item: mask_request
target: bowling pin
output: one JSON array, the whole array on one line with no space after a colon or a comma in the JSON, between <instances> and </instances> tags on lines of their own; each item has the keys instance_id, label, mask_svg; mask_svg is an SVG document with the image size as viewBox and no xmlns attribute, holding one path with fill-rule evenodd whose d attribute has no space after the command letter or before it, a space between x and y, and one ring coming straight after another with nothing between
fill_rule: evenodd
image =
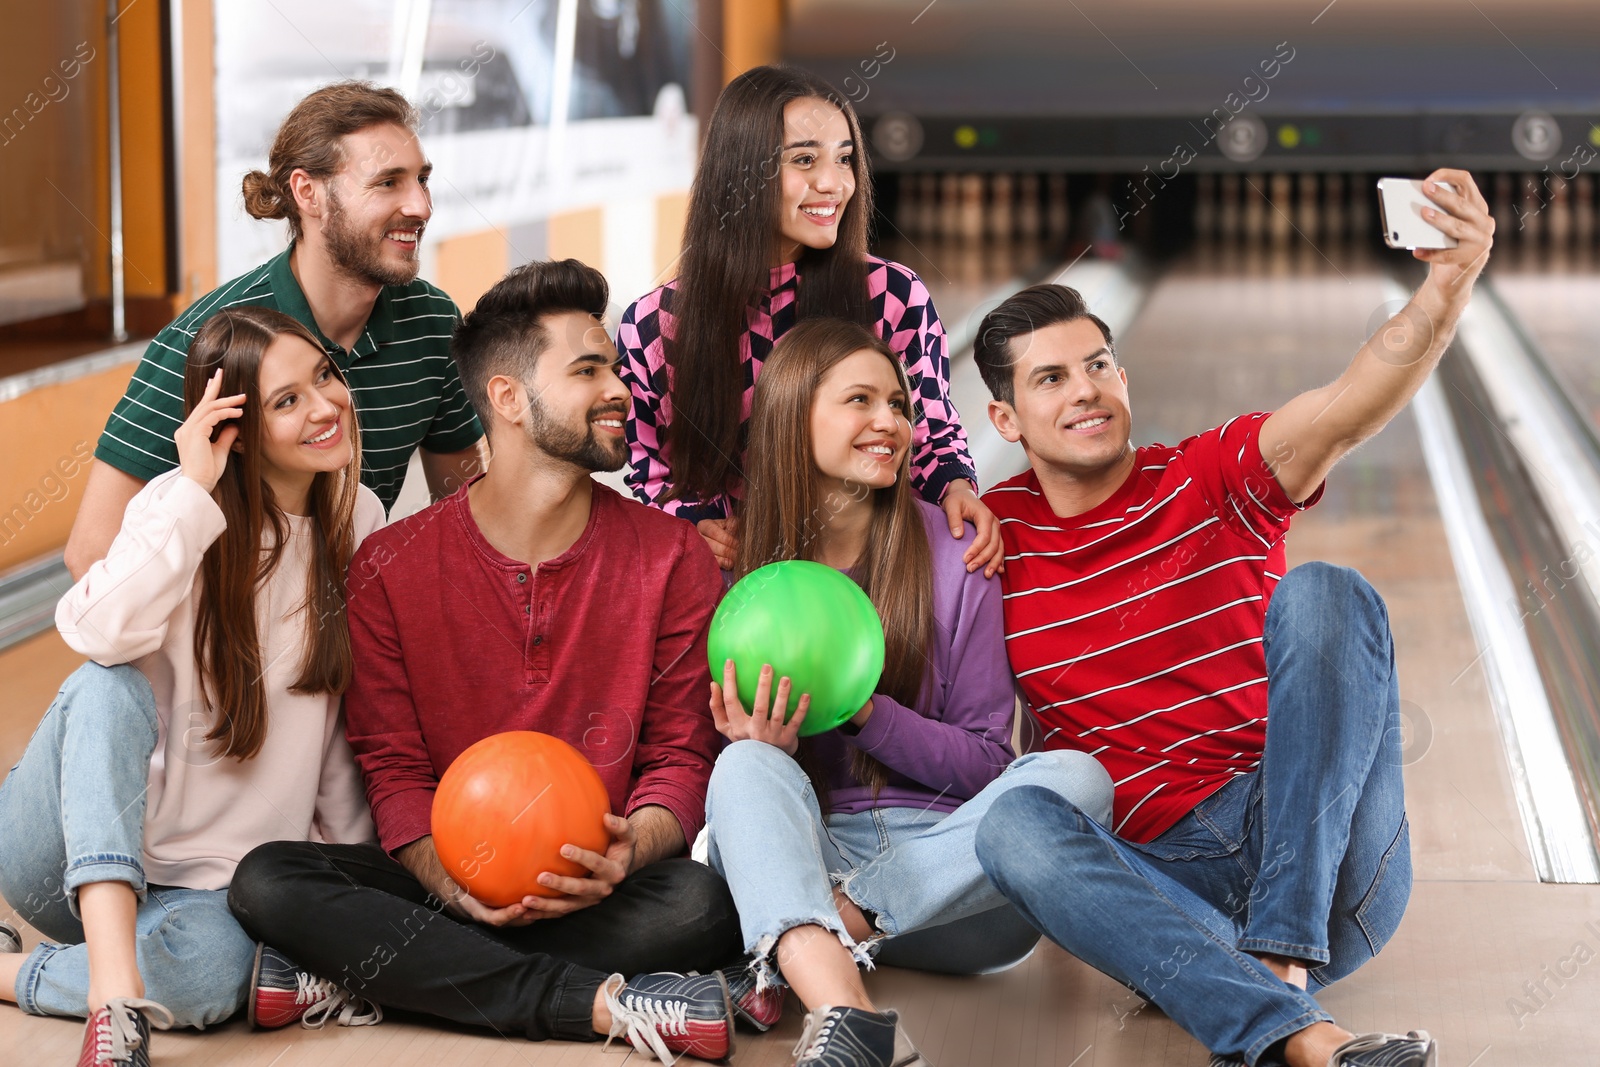
<instances>
[{"instance_id":1,"label":"bowling pin","mask_svg":"<svg viewBox=\"0 0 1600 1067\"><path fill-rule=\"evenodd\" d=\"M960 189L959 176L953 173L942 174L939 181L939 211L938 236L946 238L952 237L959 232L960 218Z\"/></svg>"},{"instance_id":2,"label":"bowling pin","mask_svg":"<svg viewBox=\"0 0 1600 1067\"><path fill-rule=\"evenodd\" d=\"M1372 238L1372 216L1376 194L1375 182L1369 175L1362 173L1352 174L1347 220L1348 230L1358 247L1366 247Z\"/></svg>"},{"instance_id":3,"label":"bowling pin","mask_svg":"<svg viewBox=\"0 0 1600 1067\"><path fill-rule=\"evenodd\" d=\"M924 237L932 237L937 233L939 222L939 182L938 175L934 173L927 173L918 176L921 204L921 212L920 231Z\"/></svg>"},{"instance_id":4,"label":"bowling pin","mask_svg":"<svg viewBox=\"0 0 1600 1067\"><path fill-rule=\"evenodd\" d=\"M1013 176L1008 173L998 173L990 177L988 211L986 221L987 234L993 240L1000 242L1009 242L1013 235L1015 227L1014 207L1015 187Z\"/></svg>"},{"instance_id":5,"label":"bowling pin","mask_svg":"<svg viewBox=\"0 0 1600 1067\"><path fill-rule=\"evenodd\" d=\"M1196 186L1195 215L1195 229L1198 242L1203 245L1213 242L1216 236L1217 216L1217 184L1215 175L1208 173L1198 175Z\"/></svg>"},{"instance_id":6,"label":"bowling pin","mask_svg":"<svg viewBox=\"0 0 1600 1067\"><path fill-rule=\"evenodd\" d=\"M920 191L917 176L903 174L898 177L898 194L893 224L902 236L914 239L920 235L921 210Z\"/></svg>"},{"instance_id":7,"label":"bowling pin","mask_svg":"<svg viewBox=\"0 0 1600 1067\"><path fill-rule=\"evenodd\" d=\"M1045 222L1047 235L1053 239L1064 238L1068 232L1070 217L1067 180L1065 175L1053 174L1047 176L1045 184L1046 199L1045 204Z\"/></svg>"},{"instance_id":8,"label":"bowling pin","mask_svg":"<svg viewBox=\"0 0 1600 1067\"><path fill-rule=\"evenodd\" d=\"M1246 175L1243 190L1244 201L1243 210L1243 234L1246 245L1259 247L1266 235L1268 207L1266 184L1268 180L1264 174Z\"/></svg>"},{"instance_id":9,"label":"bowling pin","mask_svg":"<svg viewBox=\"0 0 1600 1067\"><path fill-rule=\"evenodd\" d=\"M1040 183L1038 174L1027 173L1020 176L1018 183L1018 196L1016 226L1024 240L1039 240L1043 235L1042 216L1040 206Z\"/></svg>"},{"instance_id":10,"label":"bowling pin","mask_svg":"<svg viewBox=\"0 0 1600 1067\"><path fill-rule=\"evenodd\" d=\"M1518 219L1517 234L1524 246L1537 246L1544 229L1544 212L1545 208L1544 193L1539 175L1529 174L1522 176L1517 207Z\"/></svg>"},{"instance_id":11,"label":"bowling pin","mask_svg":"<svg viewBox=\"0 0 1600 1067\"><path fill-rule=\"evenodd\" d=\"M1517 240L1517 217L1512 207L1512 180L1508 174L1500 173L1493 176L1491 213L1496 225L1495 240L1509 245Z\"/></svg>"},{"instance_id":12,"label":"bowling pin","mask_svg":"<svg viewBox=\"0 0 1600 1067\"><path fill-rule=\"evenodd\" d=\"M1273 174L1267 184L1270 195L1270 203L1267 210L1268 229L1273 246L1279 248L1286 247L1293 232L1292 178L1286 174Z\"/></svg>"},{"instance_id":13,"label":"bowling pin","mask_svg":"<svg viewBox=\"0 0 1600 1067\"><path fill-rule=\"evenodd\" d=\"M1572 187L1573 213L1573 237L1580 253L1587 255L1591 251L1595 235L1595 225L1596 219L1594 197L1594 181L1589 174L1580 174L1573 180Z\"/></svg>"},{"instance_id":14,"label":"bowling pin","mask_svg":"<svg viewBox=\"0 0 1600 1067\"><path fill-rule=\"evenodd\" d=\"M1299 176L1296 203L1296 225L1306 241L1316 244L1319 236L1319 217L1318 176L1313 173L1303 173Z\"/></svg>"},{"instance_id":15,"label":"bowling pin","mask_svg":"<svg viewBox=\"0 0 1600 1067\"><path fill-rule=\"evenodd\" d=\"M1548 181L1548 198L1546 210L1548 224L1547 231L1552 249L1565 250L1571 239L1573 227L1573 215L1567 180L1560 176L1543 179Z\"/></svg>"},{"instance_id":16,"label":"bowling pin","mask_svg":"<svg viewBox=\"0 0 1600 1067\"><path fill-rule=\"evenodd\" d=\"M1220 182L1221 197L1218 214L1218 225L1220 238L1226 242L1233 243L1241 239L1242 225L1240 205L1241 180L1239 175L1230 173L1222 176Z\"/></svg>"},{"instance_id":17,"label":"bowling pin","mask_svg":"<svg viewBox=\"0 0 1600 1067\"><path fill-rule=\"evenodd\" d=\"M959 184L960 208L958 230L960 236L970 241L976 241L984 236L984 178L982 174L970 173L961 176Z\"/></svg>"},{"instance_id":18,"label":"bowling pin","mask_svg":"<svg viewBox=\"0 0 1600 1067\"><path fill-rule=\"evenodd\" d=\"M1348 236L1345 200L1345 178L1343 174L1328 174L1324 180L1324 192L1322 203L1321 230L1333 244L1342 244Z\"/></svg>"}]
</instances>

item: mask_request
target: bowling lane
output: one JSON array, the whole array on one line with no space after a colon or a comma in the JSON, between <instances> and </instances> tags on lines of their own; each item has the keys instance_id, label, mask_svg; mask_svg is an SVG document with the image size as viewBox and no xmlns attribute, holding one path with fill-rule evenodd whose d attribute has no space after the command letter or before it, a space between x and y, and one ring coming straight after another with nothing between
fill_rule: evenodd
<instances>
[{"instance_id":1,"label":"bowling lane","mask_svg":"<svg viewBox=\"0 0 1600 1067\"><path fill-rule=\"evenodd\" d=\"M1600 320L1595 309L1600 309L1600 271L1592 267L1563 270L1522 270L1495 272L1492 283L1541 351L1570 401L1587 417L1591 429L1600 429Z\"/></svg>"}]
</instances>

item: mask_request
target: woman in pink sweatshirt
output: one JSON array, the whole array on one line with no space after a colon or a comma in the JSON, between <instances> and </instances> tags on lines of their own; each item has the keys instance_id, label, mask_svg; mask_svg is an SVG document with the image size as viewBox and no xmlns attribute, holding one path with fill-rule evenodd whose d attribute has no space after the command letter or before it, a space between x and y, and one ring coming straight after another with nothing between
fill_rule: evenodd
<instances>
[{"instance_id":1,"label":"woman in pink sweatshirt","mask_svg":"<svg viewBox=\"0 0 1600 1067\"><path fill-rule=\"evenodd\" d=\"M239 859L260 843L280 839L358 842L373 837L363 786L344 735L339 697L351 679L351 656L343 603L345 566L361 540L384 521L380 501L359 482L359 445L349 393L336 366L306 327L277 311L239 306L219 312L195 336L184 381L188 417L174 431L181 467L153 480L131 501L116 541L57 605L57 625L68 644L92 660L70 676L0 791L0 891L26 922L52 940L23 954L17 930L0 922L0 996L35 1014L89 1017L81 1064L148 1064L149 1025L202 1027L230 1016L250 997L252 1019L279 1000L355 1017L348 996L254 945L229 913L226 890Z\"/></svg>"}]
</instances>

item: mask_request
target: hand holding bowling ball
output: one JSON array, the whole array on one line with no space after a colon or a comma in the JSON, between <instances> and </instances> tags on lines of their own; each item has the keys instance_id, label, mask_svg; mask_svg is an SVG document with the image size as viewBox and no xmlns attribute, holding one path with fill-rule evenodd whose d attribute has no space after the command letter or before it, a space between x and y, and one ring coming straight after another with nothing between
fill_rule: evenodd
<instances>
[{"instance_id":1,"label":"hand holding bowling ball","mask_svg":"<svg viewBox=\"0 0 1600 1067\"><path fill-rule=\"evenodd\" d=\"M612 884L624 878L632 861L633 838L631 825L609 814L609 798L599 775L577 749L555 737L530 731L514 731L486 737L461 753L439 781L431 812L433 846L447 874L476 901L498 910L520 904L529 912L554 915L575 909L569 901L540 900L570 894L599 897L603 890L587 883L599 880Z\"/></svg>"},{"instance_id":2,"label":"hand holding bowling ball","mask_svg":"<svg viewBox=\"0 0 1600 1067\"><path fill-rule=\"evenodd\" d=\"M791 680L786 677L779 679L774 690L771 664L762 667L755 689L755 700L748 712L740 702L736 666L731 659L725 662L721 684L711 683L711 708L716 729L731 742L748 739L770 744L793 756L798 750L798 738L808 714L810 697L802 694L790 715Z\"/></svg>"},{"instance_id":3,"label":"hand holding bowling ball","mask_svg":"<svg viewBox=\"0 0 1600 1067\"><path fill-rule=\"evenodd\" d=\"M758 705L758 687L775 679L789 679L788 689L779 688L781 697L795 692L807 700L807 714L797 729L800 737L830 731L859 712L875 690L883 669L884 641L881 621L872 603L854 580L830 567L810 561L780 561L752 571L730 589L714 614L707 639L711 673L733 687L741 710ZM725 663L732 659L736 671L725 673ZM760 693L763 710L771 689ZM771 664L772 672L764 677L762 667Z\"/></svg>"}]
</instances>

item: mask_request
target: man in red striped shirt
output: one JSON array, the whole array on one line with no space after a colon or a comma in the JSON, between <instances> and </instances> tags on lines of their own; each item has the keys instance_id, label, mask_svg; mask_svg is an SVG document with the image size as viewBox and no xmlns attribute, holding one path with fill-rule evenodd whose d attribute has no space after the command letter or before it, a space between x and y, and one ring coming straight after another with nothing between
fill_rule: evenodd
<instances>
[{"instance_id":1,"label":"man in red striped shirt","mask_svg":"<svg viewBox=\"0 0 1600 1067\"><path fill-rule=\"evenodd\" d=\"M1492 245L1493 221L1469 174L1441 169L1428 178L1429 221L1460 242L1455 249L1416 252L1431 272L1409 304L1361 349L1338 381L1294 398L1276 412L1243 415L1173 446L1132 447L1128 389L1107 328L1071 289L1050 284L1025 290L994 309L979 328L975 356L992 395L989 416L1006 440L1022 442L1033 467L984 495L1006 539L1005 624L1009 659L1049 748L1076 747L1100 758L1116 783L1112 821L1101 826L1054 793L1024 788L996 803L979 830L979 856L995 884L1050 938L1159 1006L1227 1063L1288 1063L1296 1067L1435 1064L1437 1047L1427 1034L1354 1036L1335 1024L1310 995L1370 960L1399 926L1412 881L1399 749L1398 691L1388 619L1382 600L1356 572L1315 562L1285 574L1284 538L1294 514L1318 500L1326 474L1346 452L1377 432L1404 407L1442 357Z\"/></svg>"}]
</instances>

